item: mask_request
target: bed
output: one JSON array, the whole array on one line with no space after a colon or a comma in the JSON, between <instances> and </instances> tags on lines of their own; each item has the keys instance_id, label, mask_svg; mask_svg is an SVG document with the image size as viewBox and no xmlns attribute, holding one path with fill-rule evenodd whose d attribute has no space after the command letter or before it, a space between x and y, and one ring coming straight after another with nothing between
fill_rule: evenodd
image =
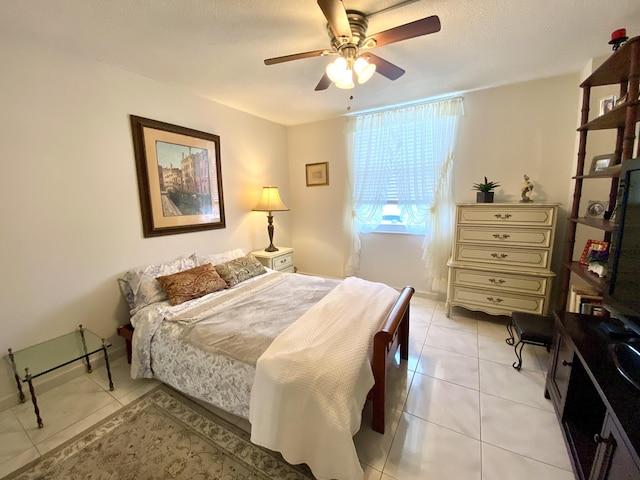
<instances>
[{"instance_id":1,"label":"bed","mask_svg":"<svg viewBox=\"0 0 640 480\"><path fill-rule=\"evenodd\" d=\"M400 293L385 285L352 277L342 280L273 271L265 268L241 249L217 254L201 256L193 255L164 264L145 267L128 272L118 281L132 309L131 327L119 328L119 333L126 338L133 378L155 378L185 393L250 421L253 442L281 452L290 463L307 463L318 478L362 478L362 473L351 437L359 430L363 405L371 399L373 408L372 429L384 434L385 423L384 410L387 359L399 349L401 358L408 359L409 305L414 289L406 286ZM215 266L228 287L172 305L174 299L156 282L204 267ZM235 265L228 274L227 265Z\"/></svg>"}]
</instances>

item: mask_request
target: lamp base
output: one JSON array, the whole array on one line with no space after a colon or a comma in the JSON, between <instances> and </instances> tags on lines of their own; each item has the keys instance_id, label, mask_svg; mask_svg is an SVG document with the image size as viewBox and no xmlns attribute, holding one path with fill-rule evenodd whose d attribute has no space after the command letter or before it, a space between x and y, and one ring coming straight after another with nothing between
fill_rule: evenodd
<instances>
[{"instance_id":1,"label":"lamp base","mask_svg":"<svg viewBox=\"0 0 640 480\"><path fill-rule=\"evenodd\" d=\"M266 253L267 252L275 252L280 250L277 248L272 244L265 248Z\"/></svg>"}]
</instances>

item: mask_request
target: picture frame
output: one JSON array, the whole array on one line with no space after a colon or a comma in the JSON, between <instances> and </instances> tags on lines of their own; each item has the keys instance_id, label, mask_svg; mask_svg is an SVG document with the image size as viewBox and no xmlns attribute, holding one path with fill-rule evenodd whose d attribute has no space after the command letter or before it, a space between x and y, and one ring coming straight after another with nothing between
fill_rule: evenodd
<instances>
[{"instance_id":1,"label":"picture frame","mask_svg":"<svg viewBox=\"0 0 640 480\"><path fill-rule=\"evenodd\" d=\"M591 175L598 173L613 165L614 159L614 154L613 153L609 154L599 155L593 157L590 168L589 173Z\"/></svg>"},{"instance_id":2,"label":"picture frame","mask_svg":"<svg viewBox=\"0 0 640 480\"><path fill-rule=\"evenodd\" d=\"M602 200L589 200L585 215L586 218L603 218L605 213L608 209L608 201Z\"/></svg>"},{"instance_id":3,"label":"picture frame","mask_svg":"<svg viewBox=\"0 0 640 480\"><path fill-rule=\"evenodd\" d=\"M322 162L320 163L306 164L306 186L322 186L329 185L328 168L328 162Z\"/></svg>"},{"instance_id":4,"label":"picture frame","mask_svg":"<svg viewBox=\"0 0 640 480\"><path fill-rule=\"evenodd\" d=\"M186 233L226 227L225 219L221 170L220 138L216 135L133 115L129 115L131 126L136 166L140 204L144 237Z\"/></svg>"},{"instance_id":5,"label":"picture frame","mask_svg":"<svg viewBox=\"0 0 640 480\"><path fill-rule=\"evenodd\" d=\"M599 115L601 116L608 112L612 111L616 104L616 97L615 95L611 95L607 97L605 97L600 99L600 108Z\"/></svg>"},{"instance_id":6,"label":"picture frame","mask_svg":"<svg viewBox=\"0 0 640 480\"><path fill-rule=\"evenodd\" d=\"M586 243L580 258L579 263L586 266L589 265L586 260L591 250L608 250L609 246L608 242L604 241L589 239Z\"/></svg>"}]
</instances>

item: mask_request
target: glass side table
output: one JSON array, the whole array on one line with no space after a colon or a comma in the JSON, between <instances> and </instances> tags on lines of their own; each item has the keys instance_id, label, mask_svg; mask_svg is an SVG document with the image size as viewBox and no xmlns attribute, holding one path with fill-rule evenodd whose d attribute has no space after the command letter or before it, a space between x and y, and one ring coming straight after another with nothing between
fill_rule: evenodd
<instances>
[{"instance_id":1,"label":"glass side table","mask_svg":"<svg viewBox=\"0 0 640 480\"><path fill-rule=\"evenodd\" d=\"M92 372L89 356L98 352L103 351L109 381L109 390L114 391L107 350L112 345L81 325L77 331L41 343L15 352L10 347L5 358L12 367L19 393L21 403L25 403L26 399L22 389L21 381L28 383L32 401L37 419L38 427L42 429L43 425L32 381L38 377L78 360L85 359L87 366L87 372ZM22 376L18 373L22 371L26 372Z\"/></svg>"}]
</instances>

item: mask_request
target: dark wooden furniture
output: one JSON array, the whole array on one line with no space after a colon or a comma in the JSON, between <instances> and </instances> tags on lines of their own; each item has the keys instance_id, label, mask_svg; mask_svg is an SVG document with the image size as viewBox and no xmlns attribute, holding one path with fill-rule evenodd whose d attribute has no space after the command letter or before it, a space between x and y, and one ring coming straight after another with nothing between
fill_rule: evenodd
<instances>
[{"instance_id":1,"label":"dark wooden furniture","mask_svg":"<svg viewBox=\"0 0 640 480\"><path fill-rule=\"evenodd\" d=\"M554 319L552 315L545 316L522 312L513 312L511 318L511 324L507 325L507 329L510 337L505 340L507 344L514 346L514 350L517 360L512 365L518 372L522 366L522 349L525 344L529 344L543 346L549 350L552 342L552 338ZM517 335L519 340L515 342L514 330Z\"/></svg>"},{"instance_id":2,"label":"dark wooden furniture","mask_svg":"<svg viewBox=\"0 0 640 480\"><path fill-rule=\"evenodd\" d=\"M415 290L411 287L404 287L388 315L382 328L374 336L372 367L375 383L367 397L372 401L373 410L372 429L383 434L385 430L385 403L387 360L395 355L396 351L400 349L400 359L408 360L409 338L409 322L410 300ZM117 327L117 334L125 339L127 351L127 360L131 364L132 340L134 329L131 323Z\"/></svg>"},{"instance_id":3,"label":"dark wooden furniture","mask_svg":"<svg viewBox=\"0 0 640 480\"><path fill-rule=\"evenodd\" d=\"M635 480L640 479L640 392L616 370L611 354L611 345L617 341L608 337L600 327L601 317L588 316L558 311L556 315L552 350L553 354L547 375L545 396L551 399L560 424L576 478L580 480Z\"/></svg>"},{"instance_id":4,"label":"dark wooden furniture","mask_svg":"<svg viewBox=\"0 0 640 480\"><path fill-rule=\"evenodd\" d=\"M577 227L595 229L604 241L609 242L616 223L607 220L615 205L617 196L619 170L590 173L589 167L593 154L588 157L589 162L585 162L587 155L587 136L590 131L601 130L614 130L616 134L614 161L615 166L634 157L634 146L636 138L636 125L640 120L639 84L640 80L640 37L634 37L626 42L586 79L581 84L582 98L581 123L579 129L579 140L573 200L571 208L563 260L561 307L565 308L572 273L581 278L601 292L606 288L606 283L598 276L588 271L586 266L574 260L574 251ZM609 197L609 208L604 219L585 217L585 213L580 211L583 181L595 179L604 179L610 182ZM626 98L626 100L602 115L589 115L593 88L619 84L618 98ZM635 154L640 157L640 143ZM578 245L578 253L582 252L583 245ZM593 152L600 155L604 152Z\"/></svg>"}]
</instances>

